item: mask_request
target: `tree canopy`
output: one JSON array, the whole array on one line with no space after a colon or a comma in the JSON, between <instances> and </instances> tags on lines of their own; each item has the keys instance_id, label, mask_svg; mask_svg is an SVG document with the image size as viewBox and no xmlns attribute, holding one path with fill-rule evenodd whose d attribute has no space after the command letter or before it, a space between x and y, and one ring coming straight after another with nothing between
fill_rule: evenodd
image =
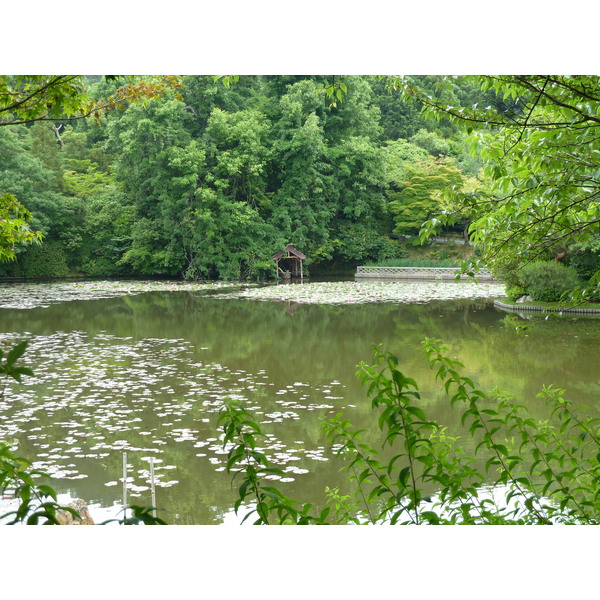
<instances>
[{"instance_id":1,"label":"tree canopy","mask_svg":"<svg viewBox=\"0 0 600 600\"><path fill-rule=\"evenodd\" d=\"M0 76L0 121L7 158L0 167L0 193L12 193L33 216L32 227L39 229L64 259L60 270L89 274L147 274L197 278L262 277L272 272L269 257L289 242L301 246L309 264L348 264L403 254L402 235L415 235L425 220L424 237L436 230L467 226L482 259L490 267L540 258L595 256L598 215L599 92L597 76L491 76L469 77L278 76L94 77L72 76ZM32 250L17 253L16 271Z\"/></svg>"},{"instance_id":2,"label":"tree canopy","mask_svg":"<svg viewBox=\"0 0 600 600\"><path fill-rule=\"evenodd\" d=\"M563 251L568 252L573 245L585 243L599 231L600 218L598 177L600 173L600 78L596 76L540 76L485 76L469 78L484 92L490 91L512 105L459 106L433 98L413 78L391 79L390 86L400 89L404 99L418 99L427 115L439 119L443 118L465 127L470 135L467 142L472 152L481 156L490 185L487 189L464 194L454 194L456 211L469 215L471 237L485 253L485 260L491 265L513 259L528 261ZM429 232L437 225L451 223L455 215L451 211L430 225ZM445 78L440 85L452 86L452 78Z\"/></svg>"}]
</instances>

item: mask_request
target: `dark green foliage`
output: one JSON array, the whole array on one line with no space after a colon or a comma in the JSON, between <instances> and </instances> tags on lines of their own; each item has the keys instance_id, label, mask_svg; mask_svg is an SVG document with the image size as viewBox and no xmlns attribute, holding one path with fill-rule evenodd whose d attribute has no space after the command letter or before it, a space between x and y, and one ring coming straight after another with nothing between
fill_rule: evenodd
<instances>
[{"instance_id":1,"label":"dark green foliage","mask_svg":"<svg viewBox=\"0 0 600 600\"><path fill-rule=\"evenodd\" d=\"M82 238L80 247L78 268L84 273L93 276L110 276L121 275L130 273L128 267L121 258L130 247L132 239L132 229L133 207L124 204L125 200L124 195L115 185L104 187L85 202L85 218L83 224Z\"/></svg>"},{"instance_id":2,"label":"dark green foliage","mask_svg":"<svg viewBox=\"0 0 600 600\"><path fill-rule=\"evenodd\" d=\"M583 249L576 248L567 258L567 264L575 269L578 275L582 281L588 281L596 272L600 271L600 254L597 241L594 246Z\"/></svg>"},{"instance_id":3,"label":"dark green foliage","mask_svg":"<svg viewBox=\"0 0 600 600\"><path fill-rule=\"evenodd\" d=\"M48 169L45 163L30 152L28 148L29 142L29 133L24 126L0 128L0 193L11 193L34 215L31 221L32 228L38 229L47 237L56 233L55 224L59 223L64 216L64 210L62 204L64 198L56 186L54 173Z\"/></svg>"},{"instance_id":4,"label":"dark green foliage","mask_svg":"<svg viewBox=\"0 0 600 600\"><path fill-rule=\"evenodd\" d=\"M46 168L53 173L53 187L58 190L62 191L64 186L62 157L60 151L60 147L56 132L64 127L54 125L55 131L52 124L45 122L37 122L30 128L31 150L31 154L43 162Z\"/></svg>"},{"instance_id":5,"label":"dark green foliage","mask_svg":"<svg viewBox=\"0 0 600 600\"><path fill-rule=\"evenodd\" d=\"M115 172L117 181L122 185L126 205L131 207L132 217L131 243L120 262L131 266L137 273L175 275L183 271L188 251L186 241L187 230L183 225L193 209L192 201L200 170L206 154L184 129L184 121L189 117L183 110L183 103L172 96L150 101L146 109L136 106L129 107L118 121L112 124L108 148L118 156Z\"/></svg>"},{"instance_id":6,"label":"dark green foliage","mask_svg":"<svg viewBox=\"0 0 600 600\"><path fill-rule=\"evenodd\" d=\"M461 140L450 141L451 127L432 129L419 114L419 107L386 90L384 80L370 76L297 76L185 76L181 86L172 78L153 79L87 77L53 81L66 105L78 104L72 94L84 87L96 110L104 103L121 110L99 111L97 124L85 119L1 129L0 193L9 191L33 213L31 227L40 229L48 241L60 242L67 266L73 272L97 276L150 275L188 278L257 279L274 276L270 256L290 242L307 255L307 264L340 266L401 255L398 245L390 237L394 225L388 202L405 192L407 171L420 158L451 154L460 156ZM411 229L439 207L434 200L424 212L418 200L405 195L401 200ZM434 97L456 99L454 91L441 88L439 78L428 76L419 79ZM63 273L51 260L47 277ZM21 265L22 253L12 274L30 272ZM414 143L397 138L400 134L413 139ZM46 80L31 79L32 86Z\"/></svg>"},{"instance_id":7,"label":"dark green foliage","mask_svg":"<svg viewBox=\"0 0 600 600\"><path fill-rule=\"evenodd\" d=\"M12 263L0 264L0 274L5 277L26 278L63 277L70 275L70 270L66 261L66 255L62 244L51 240L46 242L41 245L35 245L28 248L18 254L18 260Z\"/></svg>"},{"instance_id":8,"label":"dark green foliage","mask_svg":"<svg viewBox=\"0 0 600 600\"><path fill-rule=\"evenodd\" d=\"M215 108L228 113L234 113L254 105L260 105L263 100L260 95L261 82L259 77L249 76L241 77L232 85L225 86L221 81L215 81L214 76L187 76L183 78L184 86L182 92L185 104L185 109L192 118L189 120L188 131L195 137L201 137L207 125L210 115Z\"/></svg>"},{"instance_id":9,"label":"dark green foliage","mask_svg":"<svg viewBox=\"0 0 600 600\"><path fill-rule=\"evenodd\" d=\"M336 262L358 264L390 258L398 258L406 255L406 250L401 242L392 239L363 224L346 221L342 221L337 223L331 233L332 237L326 245L319 249L319 253L312 256L322 261L326 259Z\"/></svg>"},{"instance_id":10,"label":"dark green foliage","mask_svg":"<svg viewBox=\"0 0 600 600\"><path fill-rule=\"evenodd\" d=\"M525 265L519 272L519 278L527 294L531 296L535 300L553 302L559 301L563 295L570 290L574 289L579 283L579 279L575 269L556 262L547 262L538 261Z\"/></svg>"},{"instance_id":11,"label":"dark green foliage","mask_svg":"<svg viewBox=\"0 0 600 600\"><path fill-rule=\"evenodd\" d=\"M20 264L24 277L32 278L47 277L61 277L69 275L69 269L66 262L66 257L61 243L49 241L40 246L34 246L26 250L23 254Z\"/></svg>"},{"instance_id":12,"label":"dark green foliage","mask_svg":"<svg viewBox=\"0 0 600 600\"><path fill-rule=\"evenodd\" d=\"M378 78L372 78L372 87L375 92L375 97L374 101L380 110L380 125L382 128L382 139L388 140L407 139L418 132L418 130L427 126L427 120L421 115L419 106L414 103L408 103L402 100L398 94L387 92L385 81Z\"/></svg>"}]
</instances>

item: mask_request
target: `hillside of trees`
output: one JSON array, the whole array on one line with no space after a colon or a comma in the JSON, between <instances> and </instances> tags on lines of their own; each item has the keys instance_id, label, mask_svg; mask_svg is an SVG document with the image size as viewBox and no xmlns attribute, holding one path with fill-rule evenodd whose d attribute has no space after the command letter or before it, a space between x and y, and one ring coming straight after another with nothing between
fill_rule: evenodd
<instances>
[{"instance_id":1,"label":"hillside of trees","mask_svg":"<svg viewBox=\"0 0 600 600\"><path fill-rule=\"evenodd\" d=\"M422 105L388 89L385 80L372 76L345 76L343 102L323 91L335 78L327 76L243 76L229 86L211 76L178 77L179 84L91 119L37 120L0 126L0 192L14 195L33 215L30 228L43 233L43 244L15 248L17 260L0 266L1 277L88 276L146 276L183 278L260 279L273 277L272 255L291 242L307 255L310 272L352 269L356 264L407 255L407 236L417 236L422 223L445 209L443 192L451 188L466 191L486 188L479 157L466 152L465 131L449 120L431 121L421 114ZM519 113L521 104L459 78L441 88L437 77L422 76L417 81L433 98L463 106L492 105L500 114ZM83 78L89 95L95 102L114 94L123 82L98 76ZM462 233L468 223L459 221L446 227Z\"/></svg>"}]
</instances>

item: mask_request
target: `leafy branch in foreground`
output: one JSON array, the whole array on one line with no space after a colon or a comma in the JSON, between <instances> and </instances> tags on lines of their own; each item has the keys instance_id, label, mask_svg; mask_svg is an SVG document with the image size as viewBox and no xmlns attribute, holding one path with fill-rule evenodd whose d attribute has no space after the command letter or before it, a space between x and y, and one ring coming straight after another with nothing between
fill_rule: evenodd
<instances>
[{"instance_id":1,"label":"leafy branch in foreground","mask_svg":"<svg viewBox=\"0 0 600 600\"><path fill-rule=\"evenodd\" d=\"M239 496L234 505L236 515L243 503L249 498L255 503L255 507L243 517L242 523L256 512L256 519L252 524L270 524L276 522L280 524L306 524L310 522L324 522L329 510L325 509L318 518L309 515L312 504L301 505L282 494L277 488L263 485L261 479L266 475L272 474L283 475L283 470L270 466L267 456L256 446L256 438L263 435L257 423L253 421L252 416L237 400L227 399L223 405L218 422L223 428L223 448L229 447L226 469L228 473L235 472L234 481L237 474L241 475L241 483L238 489Z\"/></svg>"},{"instance_id":2,"label":"leafy branch in foreground","mask_svg":"<svg viewBox=\"0 0 600 600\"><path fill-rule=\"evenodd\" d=\"M55 490L48 485L35 483L32 477L37 476L47 477L42 472L30 469L31 464L28 460L15 456L4 443L0 443L0 491L4 494L8 489L19 501L19 506L14 510L0 516L8 524L24 523L29 525L40 524L58 524L57 511L64 510L79 518L78 513L72 508L61 506L57 503L57 496Z\"/></svg>"},{"instance_id":3,"label":"leafy branch in foreground","mask_svg":"<svg viewBox=\"0 0 600 600\"><path fill-rule=\"evenodd\" d=\"M76 517L80 517L72 508L60 506L57 502L57 496L55 490L47 484L39 484L34 481L34 477L48 477L39 470L31 470L31 462L24 458L16 456L5 443L0 442L0 492L3 494L9 491L20 501L16 510L0 515L0 519L7 519L7 524L23 523L28 524L58 524L57 511L61 509L71 513ZM33 376L31 369L16 364L25 352L28 345L28 341L21 341L6 354L0 348L0 374L5 380L9 377L21 383L22 375ZM4 398L5 384L0 396Z\"/></svg>"},{"instance_id":4,"label":"leafy branch in foreground","mask_svg":"<svg viewBox=\"0 0 600 600\"><path fill-rule=\"evenodd\" d=\"M20 245L37 244L41 243L43 236L40 231L32 231L29 226L33 214L23 206L13 194L4 193L0 195L0 262L6 262L16 259L15 246Z\"/></svg>"},{"instance_id":5,"label":"leafy branch in foreground","mask_svg":"<svg viewBox=\"0 0 600 600\"><path fill-rule=\"evenodd\" d=\"M221 416L225 433L224 444L231 444L226 471L232 472L236 465L245 473L235 506L236 513L249 494L257 501L258 524L286 523L487 524L596 524L600 521L599 420L574 407L564 396L563 390L545 387L538 396L545 399L549 410L548 418L540 421L533 418L526 407L496 389L489 393L477 389L472 380L460 374L461 363L447 357L447 349L437 340L426 339L423 345L431 366L435 371L451 406L460 412L460 422L467 435L462 437L449 435L447 428L429 420L421 407L417 383L399 371L397 357L377 347L374 351L374 365L361 364L357 376L367 388L382 436L381 448L377 449L363 440L364 430L356 430L340 413L323 424L327 437L346 461L345 467L355 487L354 496L340 495L339 490L327 490L329 506L316 516L310 514L311 504L300 505L274 488L262 486L261 477L276 470L269 468L266 456L256 449L255 435L262 435L250 414L237 402L226 403Z\"/></svg>"},{"instance_id":6,"label":"leafy branch in foreground","mask_svg":"<svg viewBox=\"0 0 600 600\"><path fill-rule=\"evenodd\" d=\"M141 79L131 76L105 76L106 80L128 79L128 81L109 96L98 101L92 100L88 95L84 78L76 75L0 75L0 126L30 123L37 121L56 121L67 122L92 117L97 121L110 110L117 108L122 109L128 104L136 102L146 103L150 99L159 97L171 88L180 88L182 84L178 77L170 75L166 76L148 77Z\"/></svg>"}]
</instances>

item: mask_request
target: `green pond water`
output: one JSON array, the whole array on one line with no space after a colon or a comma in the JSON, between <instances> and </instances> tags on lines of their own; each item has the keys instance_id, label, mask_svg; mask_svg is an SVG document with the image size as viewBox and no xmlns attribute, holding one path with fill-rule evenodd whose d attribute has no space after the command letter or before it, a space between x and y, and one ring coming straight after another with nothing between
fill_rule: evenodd
<instances>
[{"instance_id":1,"label":"green pond water","mask_svg":"<svg viewBox=\"0 0 600 600\"><path fill-rule=\"evenodd\" d=\"M535 397L544 383L566 388L569 398L598 412L600 393L598 362L600 320L592 318L523 319L494 309L490 300L445 301L423 305L370 304L335 306L214 299L185 290L55 303L42 309L0 309L0 343L6 348L22 337L32 340L24 361L36 372L21 385L9 383L0 405L0 438L18 444L18 452L52 475L55 489L103 507L118 507L122 499L123 452L128 453L129 503L150 505L148 456L156 459L156 500L169 524L214 524L240 521L231 511L238 489L224 469L225 455L215 423L223 397L240 397L256 416L267 438L259 445L286 475L274 483L287 495L300 500L324 502L326 485L347 490L346 477L321 431L321 420L343 410L350 421L376 436L377 424L364 391L355 378L356 364L371 360L372 346L380 343L399 357L402 371L419 382L423 406L432 418L458 432L459 420L436 383L419 344L426 337L441 338L470 375L485 389L498 386L522 399L540 418L544 413L543 402Z\"/></svg>"}]
</instances>

